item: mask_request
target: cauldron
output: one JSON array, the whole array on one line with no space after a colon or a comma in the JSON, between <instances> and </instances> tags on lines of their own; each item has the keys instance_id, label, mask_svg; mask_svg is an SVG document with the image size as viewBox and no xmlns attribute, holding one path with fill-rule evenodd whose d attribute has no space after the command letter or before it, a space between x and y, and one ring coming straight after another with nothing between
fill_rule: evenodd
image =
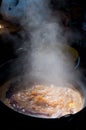
<instances>
[{"instance_id":1,"label":"cauldron","mask_svg":"<svg viewBox=\"0 0 86 130\"><path fill-rule=\"evenodd\" d=\"M62 128L67 129L71 128L73 129L77 128L78 130L84 127L85 125L85 123L84 123L86 116L85 118L86 110L86 103L83 108L83 109L78 112L74 114L69 114L64 116L60 118L53 118L55 119L49 118L51 119L47 118L40 118L39 116L39 118L27 115L25 115L14 110L9 107L1 101L0 102L0 117L3 123L9 122L7 124L8 129L9 128L19 128L23 129L22 128L26 129L26 128L30 129L28 128L34 129L32 128L38 129L42 128L47 129L45 128L58 129L64 129ZM12 75L10 71L9 72L11 64L14 61L12 61L8 62L9 63L3 65L0 69L0 87L10 79L15 76L18 76L18 73L17 73L13 75ZM86 91L84 78L82 78L80 82L79 86L83 86L82 92L84 92L84 98L86 98ZM20 70L22 69L21 67ZM2 124L1 125L4 127Z\"/></svg>"}]
</instances>

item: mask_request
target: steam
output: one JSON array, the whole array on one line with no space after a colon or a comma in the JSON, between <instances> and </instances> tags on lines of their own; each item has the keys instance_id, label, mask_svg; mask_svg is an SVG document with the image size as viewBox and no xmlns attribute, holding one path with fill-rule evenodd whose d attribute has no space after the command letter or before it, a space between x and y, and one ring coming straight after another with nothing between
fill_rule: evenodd
<instances>
[{"instance_id":1,"label":"steam","mask_svg":"<svg viewBox=\"0 0 86 130\"><path fill-rule=\"evenodd\" d=\"M42 0L41 4L40 5L38 0L35 0L36 4L34 4L34 2L31 3L32 5L28 12L27 10L27 20L23 22L23 26L25 23L27 29L27 33L29 28L30 32L31 51L28 56L28 54L27 53L26 60L27 60L25 64L25 81L32 80L36 80L40 82L40 81L48 83L52 83L56 84L59 82L63 82L68 80L72 80L74 77L73 73L72 72L74 68L73 60L71 54L67 53L64 46L67 41L63 34L63 30L59 22L58 17L57 19L53 17L52 18L51 12L47 4L49 4L48 3ZM28 41L26 41L26 44L28 44ZM28 10L28 8L26 9Z\"/></svg>"},{"instance_id":2,"label":"steam","mask_svg":"<svg viewBox=\"0 0 86 130\"><path fill-rule=\"evenodd\" d=\"M60 17L56 18L53 16L49 7L49 1L43 0L25 0L27 1L20 0L20 2L14 9L13 7L11 11L7 11L8 13L8 17L9 15L12 19L16 17L16 19L20 21L21 24L24 28L27 34L30 35L30 42L27 37L27 39L23 41L23 45L21 45L21 48L26 49L27 52L23 56L22 58L20 55L20 60L15 63L17 64L14 64L14 69L15 67L17 72L19 67L23 64L24 79L25 81L36 80L49 83L57 83L60 81L68 81L75 78L76 77L73 73L74 65L74 60L70 53L69 54L67 49L65 49L65 44L67 41L66 37L65 37L63 32L64 30L59 22L59 18ZM21 13L21 11L18 10L21 8L22 8L23 13ZM15 16L16 14L17 16L17 17Z\"/></svg>"},{"instance_id":3,"label":"steam","mask_svg":"<svg viewBox=\"0 0 86 130\"><path fill-rule=\"evenodd\" d=\"M32 69L30 73L29 72L29 77L33 78L31 79L36 79L40 81L51 82L56 83L58 79L59 80L66 80L66 78L69 79L70 75L70 70L72 70L72 60L69 59L70 56L67 54L63 54L66 53L62 50L64 50L64 44L62 44L63 42L63 37L61 37L60 31L59 24L55 23L51 23L47 22L49 23L45 23L39 28L33 32L32 31L31 47L32 51L31 56L31 63Z\"/></svg>"}]
</instances>

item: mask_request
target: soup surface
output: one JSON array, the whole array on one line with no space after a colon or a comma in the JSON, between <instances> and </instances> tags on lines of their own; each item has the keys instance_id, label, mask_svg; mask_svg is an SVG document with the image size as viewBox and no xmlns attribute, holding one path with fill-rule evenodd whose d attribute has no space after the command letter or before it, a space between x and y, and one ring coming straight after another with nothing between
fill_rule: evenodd
<instances>
[{"instance_id":1,"label":"soup surface","mask_svg":"<svg viewBox=\"0 0 86 130\"><path fill-rule=\"evenodd\" d=\"M73 114L78 112L79 111L83 108L84 101L82 97L80 92L71 85L68 86L70 87L57 86L59 87L52 85L48 86L40 85L33 85L32 87L28 87L23 89L18 90L20 91L16 91L13 93L11 89L8 89L7 94L6 102L8 102L13 109L17 111L28 115L32 115L40 117L51 118L58 118L65 115L69 114ZM10 97L9 95L10 92Z\"/></svg>"}]
</instances>

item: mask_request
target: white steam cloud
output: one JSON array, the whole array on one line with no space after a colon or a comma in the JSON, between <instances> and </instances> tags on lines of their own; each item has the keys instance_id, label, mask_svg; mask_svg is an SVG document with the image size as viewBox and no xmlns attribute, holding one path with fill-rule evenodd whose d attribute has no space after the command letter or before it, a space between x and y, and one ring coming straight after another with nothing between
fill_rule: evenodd
<instances>
[{"instance_id":1,"label":"white steam cloud","mask_svg":"<svg viewBox=\"0 0 86 130\"><path fill-rule=\"evenodd\" d=\"M25 79L26 81L31 80L36 80L49 83L58 83L59 81L63 82L69 80L73 78L72 71L74 69L72 56L66 52L64 51L66 51L64 46L66 42L66 39L63 34L63 30L58 22L59 20L51 16L50 10L48 6L48 3L42 0L42 2L43 3L39 4L39 0L36 0L36 4L35 5L33 1L31 8L27 9L27 17L26 21L23 21L23 24L25 24L27 29L25 30L30 30L31 48L31 54L26 56L27 62L26 60L25 71L26 72ZM28 44L28 41L26 41L26 44ZM31 66L31 68L28 67ZM27 25L26 23L27 21ZM29 59L30 57L30 61ZM48 8L45 8L46 7Z\"/></svg>"},{"instance_id":2,"label":"white steam cloud","mask_svg":"<svg viewBox=\"0 0 86 130\"><path fill-rule=\"evenodd\" d=\"M24 67L25 77L24 76L25 81L32 80L36 79L37 80L44 82L47 82L56 83L59 81L65 81L73 79L75 77L73 73L72 72L74 68L74 60L71 55L67 51L69 50L65 49L65 44L67 40L64 36L63 30L60 25L58 21L59 17L58 18L54 18L51 14L52 14L50 9L49 8L49 1L43 0L20 0L16 7L14 8L13 8L9 11L8 9L6 16L11 19L15 18L20 21L21 25L25 27L27 34L29 31L30 37L30 39L31 45L29 49L28 46L29 42L26 38L26 41L24 41L23 48L27 48L28 52L28 54L27 52L24 59L23 57L20 64L22 63ZM9 7L9 5L7 6L5 6L6 8ZM1 6L4 8L4 6L5 5ZM16 64L16 65L20 66L17 64ZM22 13L21 11L22 8Z\"/></svg>"}]
</instances>

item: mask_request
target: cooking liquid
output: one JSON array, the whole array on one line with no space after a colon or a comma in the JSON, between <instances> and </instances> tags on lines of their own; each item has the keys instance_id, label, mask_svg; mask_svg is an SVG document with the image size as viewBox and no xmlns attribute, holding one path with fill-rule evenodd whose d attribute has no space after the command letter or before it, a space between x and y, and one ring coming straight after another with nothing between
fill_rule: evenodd
<instances>
[{"instance_id":1,"label":"cooking liquid","mask_svg":"<svg viewBox=\"0 0 86 130\"><path fill-rule=\"evenodd\" d=\"M82 109L83 107L84 101L82 97L80 92L71 85L69 83L69 87L65 87L59 86L57 87L53 85L48 86L38 85L33 85L33 86L29 88L21 89L21 91L18 91L12 94L10 98L8 100L9 103L12 108L17 111L25 114L35 116L49 118L58 118L68 114L72 114L76 113Z\"/></svg>"}]
</instances>

